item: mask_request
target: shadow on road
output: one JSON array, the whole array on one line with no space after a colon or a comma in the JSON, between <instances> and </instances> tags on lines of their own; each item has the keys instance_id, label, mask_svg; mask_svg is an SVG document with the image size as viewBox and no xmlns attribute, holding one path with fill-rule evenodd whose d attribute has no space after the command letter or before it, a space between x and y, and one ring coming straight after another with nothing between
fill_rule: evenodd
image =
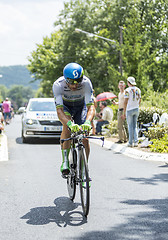
<instances>
[{"instance_id":1,"label":"shadow on road","mask_svg":"<svg viewBox=\"0 0 168 240\"><path fill-rule=\"evenodd\" d=\"M162 173L160 174L156 174L152 176L154 177L148 178L130 178L132 177L128 178L123 179L125 180L128 180L136 182L143 184L152 185L156 185L160 182L168 182L168 174L166 173Z\"/></svg>"},{"instance_id":2,"label":"shadow on road","mask_svg":"<svg viewBox=\"0 0 168 240\"><path fill-rule=\"evenodd\" d=\"M59 145L60 144L60 140L58 139L53 139L51 138L49 139L45 138L47 139L34 138L30 138L27 143L23 143L22 140L22 139L23 138L19 137L17 138L16 139L16 143L19 144L55 144Z\"/></svg>"},{"instance_id":3,"label":"shadow on road","mask_svg":"<svg viewBox=\"0 0 168 240\"><path fill-rule=\"evenodd\" d=\"M90 239L95 240L101 239L110 240L149 240L168 240L168 198L165 199L160 199L138 200L126 200L119 203L124 204L124 208L130 208L130 206L133 211L134 209L133 213L126 213L122 214L125 218L125 222L114 227L113 227L107 231L96 231L88 232L81 236L73 239L74 240L86 240Z\"/></svg>"},{"instance_id":4,"label":"shadow on road","mask_svg":"<svg viewBox=\"0 0 168 240\"><path fill-rule=\"evenodd\" d=\"M158 167L163 168L164 168L168 167L168 163L165 164Z\"/></svg>"},{"instance_id":5,"label":"shadow on road","mask_svg":"<svg viewBox=\"0 0 168 240\"><path fill-rule=\"evenodd\" d=\"M26 223L28 224L35 225L43 225L55 222L56 223L58 227L66 227L67 225L72 226L79 226L84 224L88 221L87 220L82 213L83 212L73 210L77 209L80 204L72 202L69 198L65 197L60 197L56 199L55 198L54 203L57 206L42 207L38 207L30 209L28 213L21 217L21 219L27 219Z\"/></svg>"}]
</instances>

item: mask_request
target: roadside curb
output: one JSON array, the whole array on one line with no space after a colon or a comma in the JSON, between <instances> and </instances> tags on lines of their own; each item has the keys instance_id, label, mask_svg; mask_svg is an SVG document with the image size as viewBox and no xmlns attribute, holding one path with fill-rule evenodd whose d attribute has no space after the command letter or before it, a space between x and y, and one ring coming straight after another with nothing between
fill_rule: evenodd
<instances>
[{"instance_id":1,"label":"roadside curb","mask_svg":"<svg viewBox=\"0 0 168 240\"><path fill-rule=\"evenodd\" d=\"M103 148L104 147L108 149L108 150L112 150L117 153L123 154L125 155L133 158L146 160L151 161L157 161L164 162L168 163L168 154L164 154L154 153L145 152L138 150L134 148L127 147L127 144L117 144L111 141L109 141L105 139ZM101 141L97 139L91 140L91 139L89 140L93 143L99 144L98 145L102 146L102 141Z\"/></svg>"},{"instance_id":2,"label":"roadside curb","mask_svg":"<svg viewBox=\"0 0 168 240\"><path fill-rule=\"evenodd\" d=\"M0 161L8 161L8 148L7 137L3 132L0 137L1 138L0 141Z\"/></svg>"}]
</instances>

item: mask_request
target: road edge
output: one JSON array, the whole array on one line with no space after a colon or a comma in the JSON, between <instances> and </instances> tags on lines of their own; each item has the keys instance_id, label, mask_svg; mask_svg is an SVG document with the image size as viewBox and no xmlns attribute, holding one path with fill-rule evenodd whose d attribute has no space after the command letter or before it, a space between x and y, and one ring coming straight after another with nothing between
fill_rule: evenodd
<instances>
[{"instance_id":1,"label":"road edge","mask_svg":"<svg viewBox=\"0 0 168 240\"><path fill-rule=\"evenodd\" d=\"M8 144L7 137L3 132L0 136L0 162L3 161L8 161Z\"/></svg>"},{"instance_id":2,"label":"road edge","mask_svg":"<svg viewBox=\"0 0 168 240\"><path fill-rule=\"evenodd\" d=\"M125 155L133 158L146 160L151 161L156 161L168 163L168 154L151 153L138 150L134 148L128 147L127 148L127 144L117 144L111 141L109 141L105 139L104 141L104 145L103 147L107 148L108 150L112 150L117 153L123 154ZM101 140L95 139L90 139L91 142L99 145L102 146L102 142Z\"/></svg>"}]
</instances>

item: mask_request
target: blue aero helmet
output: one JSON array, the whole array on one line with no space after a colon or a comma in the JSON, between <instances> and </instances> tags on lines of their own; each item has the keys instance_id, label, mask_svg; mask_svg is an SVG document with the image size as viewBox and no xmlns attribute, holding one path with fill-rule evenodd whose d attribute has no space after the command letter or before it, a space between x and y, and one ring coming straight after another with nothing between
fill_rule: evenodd
<instances>
[{"instance_id":1,"label":"blue aero helmet","mask_svg":"<svg viewBox=\"0 0 168 240\"><path fill-rule=\"evenodd\" d=\"M71 84L75 84L80 83L82 82L84 73L83 69L79 64L75 63L70 63L68 64L64 67L63 74L67 82L67 83Z\"/></svg>"}]
</instances>

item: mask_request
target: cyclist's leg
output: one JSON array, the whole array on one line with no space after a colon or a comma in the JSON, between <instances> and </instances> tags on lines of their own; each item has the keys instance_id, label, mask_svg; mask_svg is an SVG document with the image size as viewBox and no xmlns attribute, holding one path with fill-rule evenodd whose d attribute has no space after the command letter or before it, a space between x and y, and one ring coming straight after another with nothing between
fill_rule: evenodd
<instances>
[{"instance_id":1,"label":"cyclist's leg","mask_svg":"<svg viewBox=\"0 0 168 240\"><path fill-rule=\"evenodd\" d=\"M76 111L76 112L73 118L74 118L75 123L79 125L81 125L85 122L87 114L87 109L86 104L81 105L83 106L78 107L78 111ZM87 160L88 161L90 151L90 147L88 139L83 139L83 143L85 147L86 154Z\"/></svg>"},{"instance_id":2,"label":"cyclist's leg","mask_svg":"<svg viewBox=\"0 0 168 240\"><path fill-rule=\"evenodd\" d=\"M69 174L69 159L70 145L70 141L66 141L62 144L61 142L62 159L61 171L63 175L65 175ZM65 124L63 124L63 129L61 135L61 139L65 139L70 137L70 132L67 125ZM70 120L71 119L71 115L66 107L64 105L64 112L67 116Z\"/></svg>"},{"instance_id":3,"label":"cyclist's leg","mask_svg":"<svg viewBox=\"0 0 168 240\"><path fill-rule=\"evenodd\" d=\"M83 139L83 142L85 149L87 161L88 161L89 156L90 152L90 147L89 140L87 139Z\"/></svg>"},{"instance_id":4,"label":"cyclist's leg","mask_svg":"<svg viewBox=\"0 0 168 240\"><path fill-rule=\"evenodd\" d=\"M70 129L69 131L68 126L63 124L63 129L61 135L61 139L65 139L69 137L70 137ZM65 141L62 145L62 149L66 149L70 147L70 142L69 141ZM70 116L69 119L71 119Z\"/></svg>"}]
</instances>

